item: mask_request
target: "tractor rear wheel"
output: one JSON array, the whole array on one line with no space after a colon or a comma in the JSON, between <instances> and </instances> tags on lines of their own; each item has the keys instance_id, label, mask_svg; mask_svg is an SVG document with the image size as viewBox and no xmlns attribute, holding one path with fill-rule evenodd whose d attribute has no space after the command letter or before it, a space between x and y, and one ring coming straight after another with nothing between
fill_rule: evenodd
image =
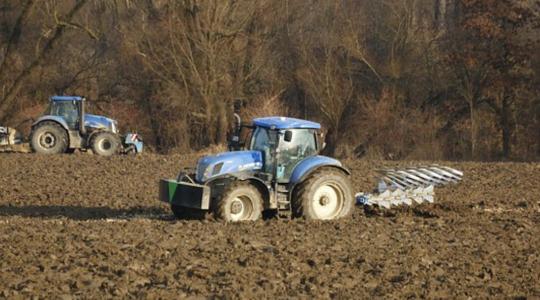
<instances>
[{"instance_id":1,"label":"tractor rear wheel","mask_svg":"<svg viewBox=\"0 0 540 300\"><path fill-rule=\"evenodd\" d=\"M101 132L95 134L92 138L90 144L94 153L101 156L110 156L116 153L118 149L120 143L118 137L114 134L110 132Z\"/></svg>"},{"instance_id":2,"label":"tractor rear wheel","mask_svg":"<svg viewBox=\"0 0 540 300\"><path fill-rule=\"evenodd\" d=\"M60 125L54 122L49 122L45 121L35 126L32 131L30 137L30 145L33 151L33 152L41 154L55 154L64 153L68 146L68 136L66 130Z\"/></svg>"},{"instance_id":3,"label":"tractor rear wheel","mask_svg":"<svg viewBox=\"0 0 540 300\"><path fill-rule=\"evenodd\" d=\"M304 216L306 219L319 220L331 220L345 217L351 214L354 206L354 199L350 181L347 175L338 170L325 168L315 172L295 188L292 201L293 217L300 217Z\"/></svg>"},{"instance_id":4,"label":"tractor rear wheel","mask_svg":"<svg viewBox=\"0 0 540 300\"><path fill-rule=\"evenodd\" d=\"M247 221L254 221L259 219L262 217L263 201L260 191L253 185L247 182L239 182L241 181L231 183L216 200L213 207L216 218L224 220L228 222Z\"/></svg>"}]
</instances>

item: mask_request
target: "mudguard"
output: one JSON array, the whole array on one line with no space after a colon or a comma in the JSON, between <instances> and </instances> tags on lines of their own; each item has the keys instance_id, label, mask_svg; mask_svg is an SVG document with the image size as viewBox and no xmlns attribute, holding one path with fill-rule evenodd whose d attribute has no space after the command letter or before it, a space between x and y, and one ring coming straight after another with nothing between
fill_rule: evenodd
<instances>
[{"instance_id":1,"label":"mudguard","mask_svg":"<svg viewBox=\"0 0 540 300\"><path fill-rule=\"evenodd\" d=\"M50 115L46 115L39 118L32 124L32 128L33 128L40 123L44 121L51 121L55 122L59 124L67 131L69 130L68 124L67 123L63 117Z\"/></svg>"},{"instance_id":2,"label":"mudguard","mask_svg":"<svg viewBox=\"0 0 540 300\"><path fill-rule=\"evenodd\" d=\"M308 176L316 170L322 167L333 167L341 170L350 176L350 171L343 167L340 161L330 157L324 156L319 155L306 158L296 165L293 171L289 182L291 185L295 185L301 182Z\"/></svg>"},{"instance_id":3,"label":"mudguard","mask_svg":"<svg viewBox=\"0 0 540 300\"><path fill-rule=\"evenodd\" d=\"M211 178L206 182L204 184L209 186L213 183L224 179L228 179L242 181L248 181L259 187L264 192L269 194L271 188L268 181L267 183L262 179L253 175L253 172L238 172L236 173L231 173L225 174Z\"/></svg>"}]
</instances>

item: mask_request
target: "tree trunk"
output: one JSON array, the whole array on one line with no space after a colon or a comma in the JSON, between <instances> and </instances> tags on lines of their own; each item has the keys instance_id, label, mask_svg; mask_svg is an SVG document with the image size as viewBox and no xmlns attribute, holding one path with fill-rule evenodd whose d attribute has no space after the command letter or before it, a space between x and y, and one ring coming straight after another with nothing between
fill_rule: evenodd
<instances>
[{"instance_id":1,"label":"tree trunk","mask_svg":"<svg viewBox=\"0 0 540 300\"><path fill-rule=\"evenodd\" d=\"M153 93L153 85L151 81L145 88L143 104L144 109L147 113L149 117L150 128L153 136L155 140L156 151L161 152L164 150L162 139L161 139L159 119L158 115L155 110L156 103L152 103L151 96Z\"/></svg>"},{"instance_id":2,"label":"tree trunk","mask_svg":"<svg viewBox=\"0 0 540 300\"><path fill-rule=\"evenodd\" d=\"M26 22L27 18L30 16L35 3L35 0L28 0L24 6L22 11L17 20L11 32L3 58L2 62L0 64L0 78L2 78L7 69L5 67L9 62L14 48L17 44L19 40L22 31L22 27Z\"/></svg>"},{"instance_id":3,"label":"tree trunk","mask_svg":"<svg viewBox=\"0 0 540 300\"><path fill-rule=\"evenodd\" d=\"M56 24L56 29L52 38L48 40L33 62L24 69L16 78L13 83L8 89L5 95L0 101L0 123L5 122L8 117L13 113L13 108L16 98L18 95L19 91L23 84L43 62L47 60L52 51L65 32L65 24ZM76 14L87 2L87 0L79 0L64 18L66 23L70 23L73 18Z\"/></svg>"},{"instance_id":4,"label":"tree trunk","mask_svg":"<svg viewBox=\"0 0 540 300\"><path fill-rule=\"evenodd\" d=\"M207 96L204 96L203 101L206 107L205 110L205 119L206 117L203 130L207 133L202 137L202 146L208 146L215 143L216 129L216 124L215 120L216 116L215 111L215 106Z\"/></svg>"},{"instance_id":5,"label":"tree trunk","mask_svg":"<svg viewBox=\"0 0 540 300\"><path fill-rule=\"evenodd\" d=\"M510 112L510 100L507 95L503 95L502 99L501 112L501 117L502 139L502 150L503 158L508 159L510 158L511 150L511 139L512 131L509 114Z\"/></svg>"},{"instance_id":6,"label":"tree trunk","mask_svg":"<svg viewBox=\"0 0 540 300\"><path fill-rule=\"evenodd\" d=\"M330 127L327 132L325 137L325 141L326 145L322 152L322 154L332 157L335 156L336 149L338 140L338 133L336 128Z\"/></svg>"},{"instance_id":7,"label":"tree trunk","mask_svg":"<svg viewBox=\"0 0 540 300\"><path fill-rule=\"evenodd\" d=\"M536 131L535 129L536 135L536 154L537 158L540 158L540 98L538 98L537 103L535 116L536 124Z\"/></svg>"},{"instance_id":8,"label":"tree trunk","mask_svg":"<svg viewBox=\"0 0 540 300\"><path fill-rule=\"evenodd\" d=\"M239 92L241 90L242 96L246 95L250 93L249 88L249 84L248 76L250 76L253 68L253 59L255 55L255 36L254 38L255 25L254 20L252 20L247 27L246 34L247 38L247 42L243 64L243 65L239 70L239 74L236 79L239 83L235 84Z\"/></svg>"},{"instance_id":9,"label":"tree trunk","mask_svg":"<svg viewBox=\"0 0 540 300\"><path fill-rule=\"evenodd\" d=\"M470 112L471 132L471 157L472 159L476 159L476 149L477 147L476 142L477 144L476 137L476 126L475 109L474 100L470 98L469 103Z\"/></svg>"},{"instance_id":10,"label":"tree trunk","mask_svg":"<svg viewBox=\"0 0 540 300\"><path fill-rule=\"evenodd\" d=\"M227 132L229 128L229 124L227 116L226 106L225 101L221 101L216 105L218 106L216 118L217 118L216 123L217 127L216 134L216 144L225 144L227 140Z\"/></svg>"}]
</instances>

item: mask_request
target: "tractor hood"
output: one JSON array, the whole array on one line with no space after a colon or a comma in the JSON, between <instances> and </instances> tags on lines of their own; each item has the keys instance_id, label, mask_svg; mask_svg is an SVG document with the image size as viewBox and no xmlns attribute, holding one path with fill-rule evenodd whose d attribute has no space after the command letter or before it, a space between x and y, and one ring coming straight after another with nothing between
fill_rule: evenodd
<instances>
[{"instance_id":1,"label":"tractor hood","mask_svg":"<svg viewBox=\"0 0 540 300\"><path fill-rule=\"evenodd\" d=\"M114 120L103 116L89 114L85 114L85 127L89 129L101 129L113 132L113 133L117 133L118 132L117 125L117 121Z\"/></svg>"},{"instance_id":2,"label":"tractor hood","mask_svg":"<svg viewBox=\"0 0 540 300\"><path fill-rule=\"evenodd\" d=\"M207 156L202 158L198 161L196 179L199 182L205 182L212 178L222 175L253 171L262 169L263 165L262 153L259 151L235 151L231 152L226 152L211 156Z\"/></svg>"}]
</instances>

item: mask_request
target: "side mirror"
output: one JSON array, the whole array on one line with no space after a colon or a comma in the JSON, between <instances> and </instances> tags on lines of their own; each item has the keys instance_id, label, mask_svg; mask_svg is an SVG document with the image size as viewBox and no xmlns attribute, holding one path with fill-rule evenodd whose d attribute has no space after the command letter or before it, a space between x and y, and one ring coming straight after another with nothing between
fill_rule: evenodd
<instances>
[{"instance_id":1,"label":"side mirror","mask_svg":"<svg viewBox=\"0 0 540 300\"><path fill-rule=\"evenodd\" d=\"M234 113L235 113L239 114L243 105L244 105L244 100L242 99L235 99L233 105L233 109Z\"/></svg>"},{"instance_id":2,"label":"side mirror","mask_svg":"<svg viewBox=\"0 0 540 300\"><path fill-rule=\"evenodd\" d=\"M293 141L292 140L293 132L289 130L288 130L286 131L285 132L284 137L284 141L289 142Z\"/></svg>"}]
</instances>

